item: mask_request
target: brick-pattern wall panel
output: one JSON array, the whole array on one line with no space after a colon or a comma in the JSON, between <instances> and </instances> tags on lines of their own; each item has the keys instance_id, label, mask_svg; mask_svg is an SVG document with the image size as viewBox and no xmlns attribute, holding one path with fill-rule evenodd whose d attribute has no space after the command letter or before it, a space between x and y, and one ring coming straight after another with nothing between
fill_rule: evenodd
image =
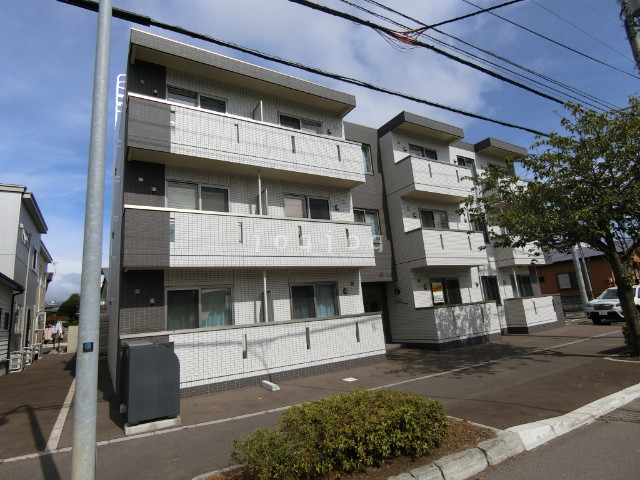
<instances>
[{"instance_id":1,"label":"brick-pattern wall panel","mask_svg":"<svg viewBox=\"0 0 640 480\"><path fill-rule=\"evenodd\" d=\"M155 267L157 268L168 267L170 262L169 251L170 240L169 235L169 212L133 209L126 209L123 219L124 232L122 246L122 267L143 268Z\"/></svg>"},{"instance_id":2,"label":"brick-pattern wall panel","mask_svg":"<svg viewBox=\"0 0 640 480\"><path fill-rule=\"evenodd\" d=\"M157 97L162 99L166 98L166 68L163 66L144 61L138 59L132 64L128 65L127 80L127 87L128 91L144 95Z\"/></svg>"},{"instance_id":3,"label":"brick-pattern wall panel","mask_svg":"<svg viewBox=\"0 0 640 480\"><path fill-rule=\"evenodd\" d=\"M224 329L177 333L170 336L181 365L180 382L181 389L303 368L307 368L355 359L381 355L385 352L381 317L377 315L280 324L276 323L244 328Z\"/></svg>"},{"instance_id":4,"label":"brick-pattern wall panel","mask_svg":"<svg viewBox=\"0 0 640 480\"><path fill-rule=\"evenodd\" d=\"M161 270L139 271L132 270L122 273L120 283L120 324L119 331L121 335L130 334L162 331L166 329L164 317L164 272ZM155 305L150 305L150 298L155 298Z\"/></svg>"},{"instance_id":5,"label":"brick-pattern wall panel","mask_svg":"<svg viewBox=\"0 0 640 480\"><path fill-rule=\"evenodd\" d=\"M133 205L157 207L165 207L165 166L161 164L147 162L133 161L125 162L124 169L124 180L123 184L124 196L124 204ZM152 190L152 187L156 189L155 194Z\"/></svg>"},{"instance_id":6,"label":"brick-pattern wall panel","mask_svg":"<svg viewBox=\"0 0 640 480\"><path fill-rule=\"evenodd\" d=\"M127 143L129 147L135 147L162 152L170 152L170 132L171 110L169 105L165 103L146 100L131 95L128 99L127 122Z\"/></svg>"}]
</instances>

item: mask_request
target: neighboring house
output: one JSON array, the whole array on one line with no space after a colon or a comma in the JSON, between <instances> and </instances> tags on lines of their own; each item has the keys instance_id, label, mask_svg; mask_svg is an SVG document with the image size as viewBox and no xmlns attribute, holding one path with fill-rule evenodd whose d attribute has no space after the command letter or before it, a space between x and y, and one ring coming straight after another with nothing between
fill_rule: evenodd
<instances>
[{"instance_id":1,"label":"neighboring house","mask_svg":"<svg viewBox=\"0 0 640 480\"><path fill-rule=\"evenodd\" d=\"M48 284L53 275L47 271L52 259L40 237L47 232L47 226L33 194L27 190L25 186L0 183L0 224L0 274L15 283L10 285L13 299L8 306L3 306L9 314L8 323L3 313L2 330L7 331L8 354L28 350L33 346L42 343L45 320L45 296ZM8 292L5 290L4 302ZM1 358L7 358L6 352Z\"/></svg>"},{"instance_id":2,"label":"neighboring house","mask_svg":"<svg viewBox=\"0 0 640 480\"><path fill-rule=\"evenodd\" d=\"M579 293L578 280L574 266L572 255L555 252L550 256L550 263L543 265L537 266L537 271L540 281L541 290L543 294L559 294L565 311L579 311L583 309ZM615 276L609 263L601 252L584 245L577 251L585 284L585 290L588 297L597 296L609 287L617 285ZM634 271L636 284L640 278L638 273L640 265L640 258L635 254L634 259Z\"/></svg>"},{"instance_id":3,"label":"neighboring house","mask_svg":"<svg viewBox=\"0 0 640 480\"><path fill-rule=\"evenodd\" d=\"M263 379L276 380L371 363L386 358L381 313L364 311L359 270L376 265L371 226L355 221L351 189L365 182L361 144L345 140L343 117L356 106L352 95L133 29L128 63L126 100L121 125L121 146L114 176L112 239L108 302L110 315L109 368L118 390L122 387L118 361L125 345L144 340L171 345L179 360L181 395L192 395L253 384Z\"/></svg>"}]
</instances>

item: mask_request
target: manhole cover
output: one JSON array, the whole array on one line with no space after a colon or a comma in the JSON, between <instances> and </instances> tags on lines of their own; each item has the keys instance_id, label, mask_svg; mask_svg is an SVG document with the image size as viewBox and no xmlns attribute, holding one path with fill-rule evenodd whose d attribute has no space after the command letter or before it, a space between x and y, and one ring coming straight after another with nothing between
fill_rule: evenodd
<instances>
[{"instance_id":1,"label":"manhole cover","mask_svg":"<svg viewBox=\"0 0 640 480\"><path fill-rule=\"evenodd\" d=\"M622 409L618 409L603 417L604 420L611 421L619 421L636 423L640 423L640 411L634 410Z\"/></svg>"}]
</instances>

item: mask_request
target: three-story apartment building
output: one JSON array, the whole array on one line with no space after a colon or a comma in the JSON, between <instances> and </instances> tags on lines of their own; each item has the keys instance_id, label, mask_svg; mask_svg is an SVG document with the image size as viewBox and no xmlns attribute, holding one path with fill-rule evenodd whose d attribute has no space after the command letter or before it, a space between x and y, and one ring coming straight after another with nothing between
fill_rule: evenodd
<instances>
[{"instance_id":1,"label":"three-story apartment building","mask_svg":"<svg viewBox=\"0 0 640 480\"><path fill-rule=\"evenodd\" d=\"M254 383L262 379L278 379L379 361L386 355L380 312L364 312L359 270L376 265L371 226L355 220L351 189L365 182L362 144L345 140L343 118L356 104L351 95L147 33L132 30L119 155L115 167L112 213L112 244L108 302L110 315L109 366L115 382L123 343L143 339L172 345L180 363L181 395L199 394Z\"/></svg>"}]
</instances>

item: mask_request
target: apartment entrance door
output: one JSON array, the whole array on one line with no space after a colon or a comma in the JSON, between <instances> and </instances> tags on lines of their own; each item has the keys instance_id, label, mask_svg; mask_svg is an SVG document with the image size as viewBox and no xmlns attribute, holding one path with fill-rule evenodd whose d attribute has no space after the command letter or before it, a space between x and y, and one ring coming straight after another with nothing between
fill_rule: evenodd
<instances>
[{"instance_id":1,"label":"apartment entrance door","mask_svg":"<svg viewBox=\"0 0 640 480\"><path fill-rule=\"evenodd\" d=\"M382 316L383 330L385 339L385 343L391 343L391 335L389 322L385 288L384 283L362 283L362 289L364 308L364 312L382 312Z\"/></svg>"}]
</instances>

